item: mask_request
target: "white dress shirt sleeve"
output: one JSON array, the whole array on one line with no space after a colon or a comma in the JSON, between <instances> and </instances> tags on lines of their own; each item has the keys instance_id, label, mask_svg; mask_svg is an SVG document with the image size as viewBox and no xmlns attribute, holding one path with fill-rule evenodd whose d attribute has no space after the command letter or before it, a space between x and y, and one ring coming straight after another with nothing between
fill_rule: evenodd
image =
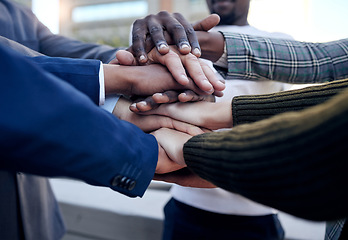
<instances>
[{"instance_id":1,"label":"white dress shirt sleeve","mask_svg":"<svg viewBox=\"0 0 348 240\"><path fill-rule=\"evenodd\" d=\"M101 61L100 65L99 78L100 92L99 97L100 95L99 102L99 106L109 112L112 113L115 106L116 106L117 102L119 99L120 95L115 95L117 94L105 96L105 87L104 74L103 65Z\"/></svg>"}]
</instances>

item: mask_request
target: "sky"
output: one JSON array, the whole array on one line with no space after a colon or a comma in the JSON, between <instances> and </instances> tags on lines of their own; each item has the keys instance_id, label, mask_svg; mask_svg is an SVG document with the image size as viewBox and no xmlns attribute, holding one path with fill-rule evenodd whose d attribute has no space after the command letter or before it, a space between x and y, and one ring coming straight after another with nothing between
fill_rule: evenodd
<instances>
[{"instance_id":1,"label":"sky","mask_svg":"<svg viewBox=\"0 0 348 240\"><path fill-rule=\"evenodd\" d=\"M348 0L282 0L252 0L249 18L250 24L263 30L274 32L274 31L287 33L291 35L297 40L306 41L322 42L335 40L343 38L348 38L348 17L346 17L348 6ZM58 33L59 29L59 0L33 0L33 10L42 22L51 29L54 33ZM113 11L117 14L130 14L126 11L127 7L120 9L86 9L83 11L76 11L77 19L83 20L87 16L91 17L93 12L96 17L102 12L104 17L111 16ZM142 14L145 12L138 8L139 12L133 12L132 14Z\"/></svg>"}]
</instances>

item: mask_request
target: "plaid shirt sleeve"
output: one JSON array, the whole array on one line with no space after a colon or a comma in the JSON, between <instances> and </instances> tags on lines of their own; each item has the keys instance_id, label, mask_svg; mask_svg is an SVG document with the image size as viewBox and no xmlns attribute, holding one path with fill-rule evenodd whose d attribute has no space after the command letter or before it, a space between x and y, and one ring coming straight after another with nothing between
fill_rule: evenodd
<instances>
[{"instance_id":1,"label":"plaid shirt sleeve","mask_svg":"<svg viewBox=\"0 0 348 240\"><path fill-rule=\"evenodd\" d=\"M279 81L289 83L319 83L348 78L348 39L325 43L309 43L283 39L274 39L234 33L223 33L226 43L228 71L220 71L226 79L233 79L258 80L266 79Z\"/></svg>"}]
</instances>

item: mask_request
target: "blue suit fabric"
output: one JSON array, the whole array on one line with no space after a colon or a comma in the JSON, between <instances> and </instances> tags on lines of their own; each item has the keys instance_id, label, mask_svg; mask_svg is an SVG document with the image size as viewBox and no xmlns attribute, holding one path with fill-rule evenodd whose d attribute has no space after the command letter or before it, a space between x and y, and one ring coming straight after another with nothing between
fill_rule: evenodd
<instances>
[{"instance_id":1,"label":"blue suit fabric","mask_svg":"<svg viewBox=\"0 0 348 240\"><path fill-rule=\"evenodd\" d=\"M45 177L53 177L64 176L82 180L90 184L107 187L131 197L142 196L154 174L158 152L156 140L150 135L145 134L134 125L121 121L98 107L99 97L99 77L100 61L106 63L113 59L117 49L107 46L80 42L63 36L52 34L36 17L31 10L17 3L7 0L0 0L0 77L2 85L0 89L0 110L2 114L0 121L0 182L0 240L14 240L18 239L35 240L39 239L52 240L61 239L65 231L58 205L48 181ZM14 48L19 54L6 48Z\"/></svg>"}]
</instances>

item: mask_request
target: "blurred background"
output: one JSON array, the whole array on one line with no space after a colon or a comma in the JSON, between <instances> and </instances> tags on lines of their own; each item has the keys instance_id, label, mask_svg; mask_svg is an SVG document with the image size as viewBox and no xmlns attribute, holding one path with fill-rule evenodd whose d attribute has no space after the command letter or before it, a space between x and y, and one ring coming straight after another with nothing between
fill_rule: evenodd
<instances>
[{"instance_id":1,"label":"blurred background","mask_svg":"<svg viewBox=\"0 0 348 240\"><path fill-rule=\"evenodd\" d=\"M163 215L163 207L170 197L169 191L170 185L156 182L152 183L143 198L130 198L106 188L93 187L81 182L67 179L51 179L52 186L60 205L67 228L67 233L63 240L110 240L114 239L151 240L161 239ZM130 27L134 20L164 10L171 12L179 12L190 21L194 22L203 18L209 14L205 0L71 0L15 0L30 7L41 21L54 32L84 41L101 43L116 46L128 46L130 33ZM324 42L348 37L348 19L346 15L348 8L348 0L251 0L249 15L249 22L252 26L265 31L286 33L301 41ZM323 223L305 221L280 212L279 217L285 230L287 240L319 240L324 239L325 224Z\"/></svg>"},{"instance_id":2,"label":"blurred background","mask_svg":"<svg viewBox=\"0 0 348 240\"><path fill-rule=\"evenodd\" d=\"M113 0L17 0L32 7L33 11L37 14L38 18L48 26L54 33L58 33L76 38L82 40L109 44L115 46L128 46L129 28L135 19L164 10L172 12L181 12L189 21L194 22L208 15L208 11L205 0ZM348 19L345 14L348 8L348 1L342 0L252 0L249 15L249 23L253 26L262 30L273 32L281 32L289 34L298 40L319 42L335 40L348 37Z\"/></svg>"}]
</instances>

